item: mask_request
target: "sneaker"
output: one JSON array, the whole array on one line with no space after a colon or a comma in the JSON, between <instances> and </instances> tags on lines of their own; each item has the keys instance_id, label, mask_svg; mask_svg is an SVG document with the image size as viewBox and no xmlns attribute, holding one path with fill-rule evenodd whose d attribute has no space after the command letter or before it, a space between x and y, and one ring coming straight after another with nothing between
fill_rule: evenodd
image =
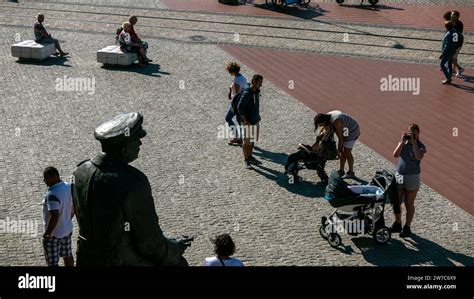
<instances>
[{"instance_id":1,"label":"sneaker","mask_svg":"<svg viewBox=\"0 0 474 299\"><path fill-rule=\"evenodd\" d=\"M402 230L402 224L398 222L395 221L391 227L390 229L392 233L400 233Z\"/></svg>"},{"instance_id":2,"label":"sneaker","mask_svg":"<svg viewBox=\"0 0 474 299\"><path fill-rule=\"evenodd\" d=\"M450 85L452 81L450 78L449 80L447 79L445 80L444 81L443 79L442 84L449 85Z\"/></svg>"},{"instance_id":3,"label":"sneaker","mask_svg":"<svg viewBox=\"0 0 474 299\"><path fill-rule=\"evenodd\" d=\"M343 171L339 170L338 173L340 177L343 177L345 175L345 171Z\"/></svg>"},{"instance_id":4,"label":"sneaker","mask_svg":"<svg viewBox=\"0 0 474 299\"><path fill-rule=\"evenodd\" d=\"M353 172L348 171L345 176L344 174L342 177L342 178L346 179L350 178L354 178L355 177L355 173Z\"/></svg>"},{"instance_id":5,"label":"sneaker","mask_svg":"<svg viewBox=\"0 0 474 299\"><path fill-rule=\"evenodd\" d=\"M249 160L245 160L244 162L246 170L247 169L252 169L253 168Z\"/></svg>"},{"instance_id":6,"label":"sneaker","mask_svg":"<svg viewBox=\"0 0 474 299\"><path fill-rule=\"evenodd\" d=\"M67 52L62 52L64 53L60 54L60 57L64 57L70 54Z\"/></svg>"},{"instance_id":7,"label":"sneaker","mask_svg":"<svg viewBox=\"0 0 474 299\"><path fill-rule=\"evenodd\" d=\"M257 165L261 165L262 163L262 162L256 159L252 156L247 160L252 164Z\"/></svg>"},{"instance_id":8,"label":"sneaker","mask_svg":"<svg viewBox=\"0 0 474 299\"><path fill-rule=\"evenodd\" d=\"M458 74L458 76L462 74L463 73L465 69L461 67L458 69L457 76Z\"/></svg>"},{"instance_id":9,"label":"sneaker","mask_svg":"<svg viewBox=\"0 0 474 299\"><path fill-rule=\"evenodd\" d=\"M406 224L403 228L404 229L400 232L399 236L402 238L410 237L411 233L410 226L409 228Z\"/></svg>"}]
</instances>

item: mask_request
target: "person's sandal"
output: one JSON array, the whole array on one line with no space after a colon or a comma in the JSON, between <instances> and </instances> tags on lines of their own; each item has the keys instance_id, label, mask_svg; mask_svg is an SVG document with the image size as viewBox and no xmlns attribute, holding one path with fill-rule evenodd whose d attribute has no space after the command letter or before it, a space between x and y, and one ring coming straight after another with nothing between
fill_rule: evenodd
<instances>
[{"instance_id":1,"label":"person's sandal","mask_svg":"<svg viewBox=\"0 0 474 299\"><path fill-rule=\"evenodd\" d=\"M233 145L233 146L237 145L241 145L242 144L242 140L237 138L235 138L231 140L228 143L228 145Z\"/></svg>"},{"instance_id":2,"label":"person's sandal","mask_svg":"<svg viewBox=\"0 0 474 299\"><path fill-rule=\"evenodd\" d=\"M67 52L63 52L65 53L60 54L60 57L64 57L70 54Z\"/></svg>"},{"instance_id":3,"label":"person's sandal","mask_svg":"<svg viewBox=\"0 0 474 299\"><path fill-rule=\"evenodd\" d=\"M347 171L349 172L347 172L345 177L348 178L354 178L355 177L355 173L353 172Z\"/></svg>"},{"instance_id":4,"label":"person's sandal","mask_svg":"<svg viewBox=\"0 0 474 299\"><path fill-rule=\"evenodd\" d=\"M390 229L391 233L400 233L402 230L402 223L397 222L395 221L392 225Z\"/></svg>"}]
</instances>

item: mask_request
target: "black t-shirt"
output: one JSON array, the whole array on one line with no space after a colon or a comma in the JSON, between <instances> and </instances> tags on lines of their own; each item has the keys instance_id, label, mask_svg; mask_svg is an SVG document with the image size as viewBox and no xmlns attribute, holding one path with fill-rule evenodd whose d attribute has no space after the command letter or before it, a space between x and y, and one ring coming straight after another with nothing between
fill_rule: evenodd
<instances>
[{"instance_id":1,"label":"black t-shirt","mask_svg":"<svg viewBox=\"0 0 474 299\"><path fill-rule=\"evenodd\" d=\"M463 33L463 24L462 22L458 20L458 21L454 23L453 30L454 28L457 32L462 33Z\"/></svg>"}]
</instances>

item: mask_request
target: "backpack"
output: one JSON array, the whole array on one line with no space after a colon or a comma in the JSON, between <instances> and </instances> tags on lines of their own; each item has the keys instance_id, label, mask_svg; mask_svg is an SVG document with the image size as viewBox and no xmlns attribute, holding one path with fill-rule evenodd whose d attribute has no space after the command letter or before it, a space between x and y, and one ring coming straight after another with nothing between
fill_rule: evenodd
<instances>
[{"instance_id":1,"label":"backpack","mask_svg":"<svg viewBox=\"0 0 474 299\"><path fill-rule=\"evenodd\" d=\"M116 32L115 43L118 44L119 44L119 36L122 31L122 27L119 27Z\"/></svg>"},{"instance_id":2,"label":"backpack","mask_svg":"<svg viewBox=\"0 0 474 299\"><path fill-rule=\"evenodd\" d=\"M459 36L458 48L461 48L463 45L464 41L464 37L462 33L458 32Z\"/></svg>"}]
</instances>

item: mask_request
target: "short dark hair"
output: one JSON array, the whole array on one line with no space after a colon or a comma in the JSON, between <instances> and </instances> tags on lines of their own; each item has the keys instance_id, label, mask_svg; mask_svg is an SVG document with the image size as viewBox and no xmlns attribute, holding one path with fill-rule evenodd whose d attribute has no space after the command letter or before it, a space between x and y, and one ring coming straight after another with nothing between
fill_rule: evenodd
<instances>
[{"instance_id":1,"label":"short dark hair","mask_svg":"<svg viewBox=\"0 0 474 299\"><path fill-rule=\"evenodd\" d=\"M445 25L446 30L450 31L452 30L454 26L453 22L449 21L447 21L446 20Z\"/></svg>"},{"instance_id":2,"label":"short dark hair","mask_svg":"<svg viewBox=\"0 0 474 299\"><path fill-rule=\"evenodd\" d=\"M134 19L138 20L137 16L133 15L129 17L129 21L134 20Z\"/></svg>"},{"instance_id":3,"label":"short dark hair","mask_svg":"<svg viewBox=\"0 0 474 299\"><path fill-rule=\"evenodd\" d=\"M51 178L55 177L59 177L59 173L57 169L55 167L49 166L50 167L46 167L43 172L43 176L46 177Z\"/></svg>"},{"instance_id":4,"label":"short dark hair","mask_svg":"<svg viewBox=\"0 0 474 299\"><path fill-rule=\"evenodd\" d=\"M315 128L317 128L320 123L324 123L327 127L327 125L330 125L331 121L331 115L322 113L318 113L315 117L314 120Z\"/></svg>"},{"instance_id":5,"label":"short dark hair","mask_svg":"<svg viewBox=\"0 0 474 299\"><path fill-rule=\"evenodd\" d=\"M409 127L410 131L418 131L416 132L420 133L420 130L418 125L414 123L410 124Z\"/></svg>"},{"instance_id":6,"label":"short dark hair","mask_svg":"<svg viewBox=\"0 0 474 299\"><path fill-rule=\"evenodd\" d=\"M449 21L451 20L451 16L452 12L450 11L448 11L443 14L443 18L445 21Z\"/></svg>"},{"instance_id":7,"label":"short dark hair","mask_svg":"<svg viewBox=\"0 0 474 299\"><path fill-rule=\"evenodd\" d=\"M452 11L452 15L454 15L458 17L460 16L460 15L459 11Z\"/></svg>"},{"instance_id":8,"label":"short dark hair","mask_svg":"<svg viewBox=\"0 0 474 299\"><path fill-rule=\"evenodd\" d=\"M226 67L227 71L230 73L239 73L241 68L239 63L235 62L229 62Z\"/></svg>"},{"instance_id":9,"label":"short dark hair","mask_svg":"<svg viewBox=\"0 0 474 299\"><path fill-rule=\"evenodd\" d=\"M216 237L213 241L213 242L215 246L214 252L219 256L230 256L234 254L235 250L235 245L232 239L229 234L221 234Z\"/></svg>"},{"instance_id":10,"label":"short dark hair","mask_svg":"<svg viewBox=\"0 0 474 299\"><path fill-rule=\"evenodd\" d=\"M254 82L260 81L263 80L263 76L259 74L254 74L251 81Z\"/></svg>"}]
</instances>

